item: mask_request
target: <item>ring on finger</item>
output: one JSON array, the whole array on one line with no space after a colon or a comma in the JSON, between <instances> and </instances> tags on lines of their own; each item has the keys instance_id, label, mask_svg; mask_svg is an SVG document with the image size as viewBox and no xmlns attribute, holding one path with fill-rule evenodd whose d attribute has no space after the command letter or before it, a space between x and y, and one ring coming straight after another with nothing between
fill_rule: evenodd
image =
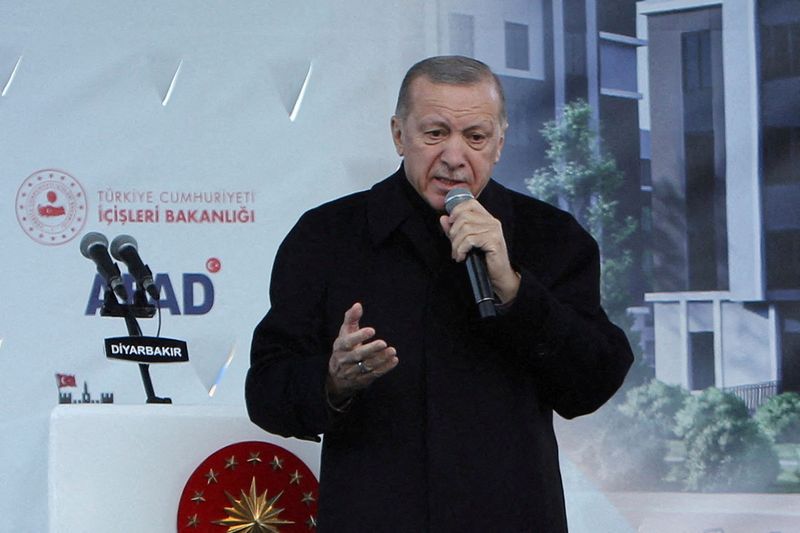
<instances>
[{"instance_id":1,"label":"ring on finger","mask_svg":"<svg viewBox=\"0 0 800 533\"><path fill-rule=\"evenodd\" d=\"M366 365L363 361L358 361L357 364L359 371L363 374L371 373L372 369Z\"/></svg>"}]
</instances>

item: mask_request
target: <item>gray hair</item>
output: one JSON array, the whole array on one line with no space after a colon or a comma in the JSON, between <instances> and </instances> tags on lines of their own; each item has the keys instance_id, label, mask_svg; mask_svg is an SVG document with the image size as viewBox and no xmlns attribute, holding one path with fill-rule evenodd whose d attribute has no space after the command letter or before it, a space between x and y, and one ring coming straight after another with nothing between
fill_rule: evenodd
<instances>
[{"instance_id":1,"label":"gray hair","mask_svg":"<svg viewBox=\"0 0 800 533\"><path fill-rule=\"evenodd\" d=\"M433 83L455 85L471 85L480 83L488 80L493 82L500 99L500 110L499 117L503 126L507 125L507 116L504 93L501 83L497 77L486 64L475 59L462 56L436 56L419 61L408 70L401 84L395 111L395 115L402 119L407 117L410 107L410 86L415 79L425 77Z\"/></svg>"}]
</instances>

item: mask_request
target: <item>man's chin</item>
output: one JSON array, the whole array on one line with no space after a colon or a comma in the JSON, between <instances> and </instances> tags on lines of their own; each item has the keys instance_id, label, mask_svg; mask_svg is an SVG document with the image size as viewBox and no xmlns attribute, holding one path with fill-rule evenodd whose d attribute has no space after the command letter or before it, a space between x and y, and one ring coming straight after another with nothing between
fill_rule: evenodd
<instances>
[{"instance_id":1,"label":"man's chin","mask_svg":"<svg viewBox=\"0 0 800 533\"><path fill-rule=\"evenodd\" d=\"M444 214L445 212L445 204L446 192L441 193L437 192L435 193L429 192L424 195L424 198L426 201L436 212Z\"/></svg>"}]
</instances>

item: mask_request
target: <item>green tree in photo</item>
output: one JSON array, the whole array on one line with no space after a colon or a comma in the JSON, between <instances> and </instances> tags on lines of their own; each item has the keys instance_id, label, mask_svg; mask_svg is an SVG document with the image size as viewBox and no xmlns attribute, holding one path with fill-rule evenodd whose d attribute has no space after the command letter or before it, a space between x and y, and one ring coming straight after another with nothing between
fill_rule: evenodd
<instances>
[{"instance_id":1,"label":"green tree in photo","mask_svg":"<svg viewBox=\"0 0 800 533\"><path fill-rule=\"evenodd\" d=\"M660 437L667 439L675 438L675 416L682 408L690 395L686 390L677 385L670 385L654 379L648 383L631 389L627 391L624 402L619 406L619 411L636 423L651 424Z\"/></svg>"},{"instance_id":2,"label":"green tree in photo","mask_svg":"<svg viewBox=\"0 0 800 533\"><path fill-rule=\"evenodd\" d=\"M590 124L592 113L591 107L584 101L578 100L564 107L562 120L545 123L542 133L548 144L546 155L549 164L537 170L526 182L528 189L535 197L569 211L577 220L599 242L601 253L601 294L604 307L613 321L619 324L627 324L625 310L632 298L628 289L629 273L633 263L633 255L627 244L636 227L636 222L631 216L621 220L617 212L618 202L615 197L623 182L624 176L617 166L613 158L598 151L598 139Z\"/></svg>"},{"instance_id":3,"label":"green tree in photo","mask_svg":"<svg viewBox=\"0 0 800 533\"><path fill-rule=\"evenodd\" d=\"M786 392L771 398L759 408L755 415L755 419L765 432L777 443L800 443L800 394L795 392Z\"/></svg>"},{"instance_id":4,"label":"green tree in photo","mask_svg":"<svg viewBox=\"0 0 800 533\"><path fill-rule=\"evenodd\" d=\"M594 427L589 439L585 431L577 455L579 464L602 488L609 490L657 490L663 485L662 481L667 473L667 465L664 459L667 452L667 442L660 434L654 421L632 419L614 407L604 411L601 423Z\"/></svg>"},{"instance_id":5,"label":"green tree in photo","mask_svg":"<svg viewBox=\"0 0 800 533\"><path fill-rule=\"evenodd\" d=\"M676 415L676 434L685 440L686 458L681 467L678 477L684 480L686 490L713 491L761 491L773 485L780 471L778 457L769 439L754 420L750 418L745 404L739 397L710 387L698 395L689 397L684 407Z\"/></svg>"}]
</instances>

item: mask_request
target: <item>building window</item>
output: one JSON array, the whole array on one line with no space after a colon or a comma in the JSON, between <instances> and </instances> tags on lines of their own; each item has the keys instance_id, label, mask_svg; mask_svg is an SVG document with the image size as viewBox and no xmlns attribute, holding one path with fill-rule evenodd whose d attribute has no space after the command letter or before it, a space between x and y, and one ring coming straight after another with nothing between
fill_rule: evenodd
<instances>
[{"instance_id":1,"label":"building window","mask_svg":"<svg viewBox=\"0 0 800 533\"><path fill-rule=\"evenodd\" d=\"M767 286L768 290L796 289L800 288L800 230L796 229L773 231L767 232L766 239Z\"/></svg>"},{"instance_id":2,"label":"building window","mask_svg":"<svg viewBox=\"0 0 800 533\"><path fill-rule=\"evenodd\" d=\"M700 31L682 33L683 84L683 92L688 92L711 88L712 84L711 42L709 29Z\"/></svg>"},{"instance_id":3,"label":"building window","mask_svg":"<svg viewBox=\"0 0 800 533\"><path fill-rule=\"evenodd\" d=\"M710 29L682 33L681 40L684 146L685 165L688 286L690 291L727 289L728 283L727 232L725 197L724 155L721 141L724 136L724 128L715 126L715 112L721 112L722 90L715 91L712 73L715 68L721 69L722 64L714 64L712 50L712 33ZM720 35L717 31L714 37L718 39Z\"/></svg>"},{"instance_id":4,"label":"building window","mask_svg":"<svg viewBox=\"0 0 800 533\"><path fill-rule=\"evenodd\" d=\"M690 386L691 390L702 390L715 386L714 336L713 332L690 332L691 381Z\"/></svg>"},{"instance_id":5,"label":"building window","mask_svg":"<svg viewBox=\"0 0 800 533\"><path fill-rule=\"evenodd\" d=\"M703 134L685 134L686 176L686 211L689 290L718 290L727 287L727 256L724 252L726 248L726 232L720 226L719 221L725 222L724 207L724 181L715 179L714 160L714 135L710 132Z\"/></svg>"},{"instance_id":6,"label":"building window","mask_svg":"<svg viewBox=\"0 0 800 533\"><path fill-rule=\"evenodd\" d=\"M449 50L451 54L469 57L474 57L474 16L457 13L449 13Z\"/></svg>"},{"instance_id":7,"label":"building window","mask_svg":"<svg viewBox=\"0 0 800 533\"><path fill-rule=\"evenodd\" d=\"M564 35L565 55L565 72L567 75L586 76L586 38L585 34L581 33L566 32Z\"/></svg>"},{"instance_id":8,"label":"building window","mask_svg":"<svg viewBox=\"0 0 800 533\"><path fill-rule=\"evenodd\" d=\"M763 158L765 183L769 185L795 183L800 182L800 128L765 127L763 131Z\"/></svg>"},{"instance_id":9,"label":"building window","mask_svg":"<svg viewBox=\"0 0 800 533\"><path fill-rule=\"evenodd\" d=\"M780 308L781 322L781 372L779 378L779 392L800 392L800 302L784 303Z\"/></svg>"},{"instance_id":10,"label":"building window","mask_svg":"<svg viewBox=\"0 0 800 533\"><path fill-rule=\"evenodd\" d=\"M527 71L530 69L529 52L529 25L505 21L505 45L506 67L510 69L524 70Z\"/></svg>"},{"instance_id":11,"label":"building window","mask_svg":"<svg viewBox=\"0 0 800 533\"><path fill-rule=\"evenodd\" d=\"M766 25L762 26L761 42L762 46L762 73L765 80L800 76L800 22L776 25Z\"/></svg>"}]
</instances>

